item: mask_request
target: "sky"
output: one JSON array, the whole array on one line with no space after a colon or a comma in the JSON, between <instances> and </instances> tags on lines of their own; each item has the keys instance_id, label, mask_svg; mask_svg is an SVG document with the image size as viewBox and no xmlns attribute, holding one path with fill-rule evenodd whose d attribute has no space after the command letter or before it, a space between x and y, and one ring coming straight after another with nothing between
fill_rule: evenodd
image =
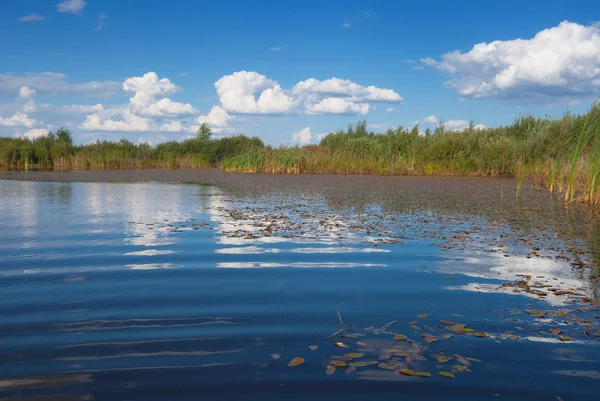
<instances>
[{"instance_id":1,"label":"sky","mask_svg":"<svg viewBox=\"0 0 600 401\"><path fill-rule=\"evenodd\" d=\"M520 114L559 117L565 112L585 113L600 93L600 10L595 1L414 1L292 1L98 0L1 0L0 5L0 131L0 136L33 138L64 126L72 130L76 144L125 138L136 143L147 142L152 144L191 137L202 123L209 124L216 136L242 134L261 137L268 145L315 144L324 135L366 118L369 129L379 133L396 126L433 128L443 120L446 127L461 129L471 120L488 128L510 123Z\"/></svg>"}]
</instances>

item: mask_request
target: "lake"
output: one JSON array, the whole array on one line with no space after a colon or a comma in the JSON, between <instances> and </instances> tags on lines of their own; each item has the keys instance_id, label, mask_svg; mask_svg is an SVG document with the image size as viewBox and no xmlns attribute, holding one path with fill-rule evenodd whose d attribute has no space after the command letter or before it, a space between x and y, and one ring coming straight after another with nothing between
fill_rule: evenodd
<instances>
[{"instance_id":1,"label":"lake","mask_svg":"<svg viewBox=\"0 0 600 401\"><path fill-rule=\"evenodd\" d=\"M335 400L597 400L600 381L600 318L597 281L600 244L600 218L593 208L575 204L567 205L528 182L516 200L514 181L483 179L305 176L301 177L226 175L187 184L164 181L185 180L169 176L160 182L135 175L121 182L45 182L0 180L0 398L24 400Z\"/></svg>"}]
</instances>

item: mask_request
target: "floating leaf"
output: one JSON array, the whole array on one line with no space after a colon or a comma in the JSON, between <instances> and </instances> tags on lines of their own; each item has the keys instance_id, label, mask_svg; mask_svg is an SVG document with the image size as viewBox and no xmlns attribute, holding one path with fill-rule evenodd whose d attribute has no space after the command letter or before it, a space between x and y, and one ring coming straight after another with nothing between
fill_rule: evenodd
<instances>
[{"instance_id":1,"label":"floating leaf","mask_svg":"<svg viewBox=\"0 0 600 401\"><path fill-rule=\"evenodd\" d=\"M419 327L415 325L411 325L411 327L410 325L411 329L415 329L416 330L421 329Z\"/></svg>"},{"instance_id":2,"label":"floating leaf","mask_svg":"<svg viewBox=\"0 0 600 401\"><path fill-rule=\"evenodd\" d=\"M390 364L386 363L379 363L378 366L379 368L387 370L396 370L397 366L397 365Z\"/></svg>"},{"instance_id":3,"label":"floating leaf","mask_svg":"<svg viewBox=\"0 0 600 401\"><path fill-rule=\"evenodd\" d=\"M382 355L381 353L378 359L381 360L386 360L391 358L391 355L388 353L383 353Z\"/></svg>"},{"instance_id":4,"label":"floating leaf","mask_svg":"<svg viewBox=\"0 0 600 401\"><path fill-rule=\"evenodd\" d=\"M448 275L443 277L445 278L443 279L456 279L456 277Z\"/></svg>"},{"instance_id":5,"label":"floating leaf","mask_svg":"<svg viewBox=\"0 0 600 401\"><path fill-rule=\"evenodd\" d=\"M363 347L367 347L367 344L363 342L359 341L358 340L356 344L359 346L365 348Z\"/></svg>"},{"instance_id":6,"label":"floating leaf","mask_svg":"<svg viewBox=\"0 0 600 401\"><path fill-rule=\"evenodd\" d=\"M333 363L333 366L338 367L346 367L347 365L347 363L343 361L335 361L337 362Z\"/></svg>"},{"instance_id":7,"label":"floating leaf","mask_svg":"<svg viewBox=\"0 0 600 401\"><path fill-rule=\"evenodd\" d=\"M276 360L281 358L281 354L279 353L274 353L270 355L272 356L271 357Z\"/></svg>"},{"instance_id":8,"label":"floating leaf","mask_svg":"<svg viewBox=\"0 0 600 401\"><path fill-rule=\"evenodd\" d=\"M431 336L429 336L425 338L425 341L428 343L433 343L438 341L439 339L439 338Z\"/></svg>"},{"instance_id":9,"label":"floating leaf","mask_svg":"<svg viewBox=\"0 0 600 401\"><path fill-rule=\"evenodd\" d=\"M399 334L400 335L396 335L394 338L395 341L402 341L407 339L407 337L403 335Z\"/></svg>"},{"instance_id":10,"label":"floating leaf","mask_svg":"<svg viewBox=\"0 0 600 401\"><path fill-rule=\"evenodd\" d=\"M408 369L402 369L396 372L407 376L414 376L415 374L416 373L412 370Z\"/></svg>"},{"instance_id":11,"label":"floating leaf","mask_svg":"<svg viewBox=\"0 0 600 401\"><path fill-rule=\"evenodd\" d=\"M452 370L455 372L463 372L468 370L467 366L461 365L455 365Z\"/></svg>"},{"instance_id":12,"label":"floating leaf","mask_svg":"<svg viewBox=\"0 0 600 401\"><path fill-rule=\"evenodd\" d=\"M352 367L348 367L345 371L346 374L350 374L356 371L356 367L350 366Z\"/></svg>"},{"instance_id":13,"label":"floating leaf","mask_svg":"<svg viewBox=\"0 0 600 401\"><path fill-rule=\"evenodd\" d=\"M415 325L419 322L417 321L410 321L408 324L412 326L413 325Z\"/></svg>"},{"instance_id":14,"label":"floating leaf","mask_svg":"<svg viewBox=\"0 0 600 401\"><path fill-rule=\"evenodd\" d=\"M564 342L575 341L574 338L573 338L569 336L558 336L558 338L559 340Z\"/></svg>"},{"instance_id":15,"label":"floating leaf","mask_svg":"<svg viewBox=\"0 0 600 401\"><path fill-rule=\"evenodd\" d=\"M443 355L441 355L436 358L439 363L445 363L449 361L449 358Z\"/></svg>"},{"instance_id":16,"label":"floating leaf","mask_svg":"<svg viewBox=\"0 0 600 401\"><path fill-rule=\"evenodd\" d=\"M336 367L332 365L328 365L330 366L327 366L326 371L326 375L330 375L334 373L335 373L336 369Z\"/></svg>"},{"instance_id":17,"label":"floating leaf","mask_svg":"<svg viewBox=\"0 0 600 401\"><path fill-rule=\"evenodd\" d=\"M427 358L419 354L414 354L412 355L414 359L421 361L427 361Z\"/></svg>"},{"instance_id":18,"label":"floating leaf","mask_svg":"<svg viewBox=\"0 0 600 401\"><path fill-rule=\"evenodd\" d=\"M440 320L440 323L451 326L457 325L459 323L453 322L455 321L445 320Z\"/></svg>"},{"instance_id":19,"label":"floating leaf","mask_svg":"<svg viewBox=\"0 0 600 401\"><path fill-rule=\"evenodd\" d=\"M314 351L319 348L318 347L317 345L311 345L310 347L309 345L309 349L312 351Z\"/></svg>"},{"instance_id":20,"label":"floating leaf","mask_svg":"<svg viewBox=\"0 0 600 401\"><path fill-rule=\"evenodd\" d=\"M525 309L525 313L526 312L531 315L535 317L542 318L544 317L544 312L540 310L537 310Z\"/></svg>"},{"instance_id":21,"label":"floating leaf","mask_svg":"<svg viewBox=\"0 0 600 401\"><path fill-rule=\"evenodd\" d=\"M420 314L416 316L419 318L425 318L429 316L429 314Z\"/></svg>"},{"instance_id":22,"label":"floating leaf","mask_svg":"<svg viewBox=\"0 0 600 401\"><path fill-rule=\"evenodd\" d=\"M368 366L367 363L363 362L354 362L350 363L350 366L353 367L364 367Z\"/></svg>"},{"instance_id":23,"label":"floating leaf","mask_svg":"<svg viewBox=\"0 0 600 401\"><path fill-rule=\"evenodd\" d=\"M461 333L466 334L475 333L475 330L468 328L464 327L466 328L462 328L458 330Z\"/></svg>"},{"instance_id":24,"label":"floating leaf","mask_svg":"<svg viewBox=\"0 0 600 401\"><path fill-rule=\"evenodd\" d=\"M485 332L474 332L476 333L472 333L472 336L480 338L485 338L489 337L489 334Z\"/></svg>"},{"instance_id":25,"label":"floating leaf","mask_svg":"<svg viewBox=\"0 0 600 401\"><path fill-rule=\"evenodd\" d=\"M431 377L431 373L427 372L416 372L415 375L421 377Z\"/></svg>"},{"instance_id":26,"label":"floating leaf","mask_svg":"<svg viewBox=\"0 0 600 401\"><path fill-rule=\"evenodd\" d=\"M460 364L469 366L471 365L470 361L463 357L459 355L455 354L455 357L456 359Z\"/></svg>"},{"instance_id":27,"label":"floating leaf","mask_svg":"<svg viewBox=\"0 0 600 401\"><path fill-rule=\"evenodd\" d=\"M510 340L514 341L519 339L520 337L513 335L509 335L507 338Z\"/></svg>"},{"instance_id":28,"label":"floating leaf","mask_svg":"<svg viewBox=\"0 0 600 401\"><path fill-rule=\"evenodd\" d=\"M455 375L453 373L445 371L441 371L440 373L439 371L439 375L445 377L451 378L455 378Z\"/></svg>"},{"instance_id":29,"label":"floating leaf","mask_svg":"<svg viewBox=\"0 0 600 401\"><path fill-rule=\"evenodd\" d=\"M453 334L447 333L446 333L441 336L441 337L445 339L448 339L453 337Z\"/></svg>"},{"instance_id":30,"label":"floating leaf","mask_svg":"<svg viewBox=\"0 0 600 401\"><path fill-rule=\"evenodd\" d=\"M341 342L337 342L334 344L338 347L344 348L348 348L349 347L345 344Z\"/></svg>"},{"instance_id":31,"label":"floating leaf","mask_svg":"<svg viewBox=\"0 0 600 401\"><path fill-rule=\"evenodd\" d=\"M302 364L306 361L304 359L300 357L297 357L293 359L288 363L288 366L297 366Z\"/></svg>"},{"instance_id":32,"label":"floating leaf","mask_svg":"<svg viewBox=\"0 0 600 401\"><path fill-rule=\"evenodd\" d=\"M478 359L470 357L465 358L468 360L468 361L481 363L482 361Z\"/></svg>"},{"instance_id":33,"label":"floating leaf","mask_svg":"<svg viewBox=\"0 0 600 401\"><path fill-rule=\"evenodd\" d=\"M451 313L450 315L454 317L459 317L463 316L463 315L456 313Z\"/></svg>"},{"instance_id":34,"label":"floating leaf","mask_svg":"<svg viewBox=\"0 0 600 401\"><path fill-rule=\"evenodd\" d=\"M353 359L360 358L364 356L364 354L358 353L347 353L349 354L345 354L344 357L351 360Z\"/></svg>"}]
</instances>

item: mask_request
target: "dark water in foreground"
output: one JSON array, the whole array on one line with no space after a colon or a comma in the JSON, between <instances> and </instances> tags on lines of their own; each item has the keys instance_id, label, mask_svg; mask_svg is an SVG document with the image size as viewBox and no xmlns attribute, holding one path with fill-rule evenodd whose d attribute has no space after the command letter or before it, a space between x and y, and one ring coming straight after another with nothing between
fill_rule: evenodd
<instances>
[{"instance_id":1,"label":"dark water in foreground","mask_svg":"<svg viewBox=\"0 0 600 401\"><path fill-rule=\"evenodd\" d=\"M570 233L577 220L560 221L547 210L557 205L551 200L535 209L509 205L507 214L520 217L509 221L493 207L476 210L447 209L432 203L421 209L377 201L372 203L332 202L315 192L242 194L211 186L149 183L44 183L0 181L0 398L38 400L284 400L597 400L600 381L600 326L596 282L589 277L594 244ZM412 372L428 372L432 377L411 376ZM295 358L303 358L303 364L287 366ZM440 371L454 374L454 378L439 375Z\"/></svg>"}]
</instances>

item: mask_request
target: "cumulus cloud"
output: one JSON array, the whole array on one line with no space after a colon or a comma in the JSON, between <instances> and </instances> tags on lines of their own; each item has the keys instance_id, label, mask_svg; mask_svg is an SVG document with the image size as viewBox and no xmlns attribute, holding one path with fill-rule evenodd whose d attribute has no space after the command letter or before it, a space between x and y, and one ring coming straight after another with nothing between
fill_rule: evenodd
<instances>
[{"instance_id":1,"label":"cumulus cloud","mask_svg":"<svg viewBox=\"0 0 600 401\"><path fill-rule=\"evenodd\" d=\"M469 121L463 120L449 120L445 122L444 123L445 128L446 128L450 130L461 130L465 128L469 125Z\"/></svg>"},{"instance_id":2,"label":"cumulus cloud","mask_svg":"<svg viewBox=\"0 0 600 401\"><path fill-rule=\"evenodd\" d=\"M35 112L37 109L34 97L36 95L36 91L26 86L22 86L19 91L18 101L21 105L21 111L27 114Z\"/></svg>"},{"instance_id":3,"label":"cumulus cloud","mask_svg":"<svg viewBox=\"0 0 600 401\"><path fill-rule=\"evenodd\" d=\"M135 94L130 100L130 106L132 111L136 114L149 117L170 117L197 113L197 111L191 104L187 103L174 102L166 96L172 95L182 89L166 78L159 79L157 74L153 72L149 72L141 77L133 77L126 80L123 84L123 90L127 92L134 92Z\"/></svg>"},{"instance_id":4,"label":"cumulus cloud","mask_svg":"<svg viewBox=\"0 0 600 401\"><path fill-rule=\"evenodd\" d=\"M476 44L471 50L465 53L457 50L442 55L440 61L429 58L420 59L423 64L448 74L452 77L445 85L454 88L462 98L512 100L522 99L530 102L555 102L557 98L594 97L600 93L600 25L585 25L564 21L557 26L543 30L530 39L519 39Z\"/></svg>"},{"instance_id":5,"label":"cumulus cloud","mask_svg":"<svg viewBox=\"0 0 600 401\"><path fill-rule=\"evenodd\" d=\"M0 116L0 126L5 127L22 127L31 128L37 124L36 120L31 118L26 114L18 110L13 116L5 118Z\"/></svg>"},{"instance_id":6,"label":"cumulus cloud","mask_svg":"<svg viewBox=\"0 0 600 401\"><path fill-rule=\"evenodd\" d=\"M328 97L315 104L307 104L306 109L306 114L343 114L347 115L358 114L367 114L371 106L367 103L355 103L348 99L336 97Z\"/></svg>"},{"instance_id":7,"label":"cumulus cloud","mask_svg":"<svg viewBox=\"0 0 600 401\"><path fill-rule=\"evenodd\" d=\"M432 116L429 116L424 119L424 123L431 124L437 124L438 122L438 120L436 116L434 115L430 115Z\"/></svg>"},{"instance_id":8,"label":"cumulus cloud","mask_svg":"<svg viewBox=\"0 0 600 401\"><path fill-rule=\"evenodd\" d=\"M23 86L27 86L40 94L63 95L76 95L92 97L110 97L119 93L121 84L115 81L92 81L77 83L71 83L67 81L67 76L63 74L51 72L43 72L41 73L26 73L22 75L14 75L10 73L4 73L0 74L0 95L13 95L18 93Z\"/></svg>"},{"instance_id":9,"label":"cumulus cloud","mask_svg":"<svg viewBox=\"0 0 600 401\"><path fill-rule=\"evenodd\" d=\"M392 90L373 86L363 86L348 80L332 78L323 81L313 78L299 82L290 90L285 90L276 82L256 72L241 71L224 76L215 83L221 107L228 112L242 114L281 114L300 113L304 112L308 114L366 114L370 109L370 103L377 102L400 103L404 100L399 94Z\"/></svg>"},{"instance_id":10,"label":"cumulus cloud","mask_svg":"<svg viewBox=\"0 0 600 401\"><path fill-rule=\"evenodd\" d=\"M199 116L196 120L197 123L200 124L206 123L210 125L213 132L220 133L229 132L231 128L228 121L235 119L235 116L229 115L226 110L219 106L214 106L207 115L203 115Z\"/></svg>"},{"instance_id":11,"label":"cumulus cloud","mask_svg":"<svg viewBox=\"0 0 600 401\"><path fill-rule=\"evenodd\" d=\"M37 22L41 21L45 19L46 18L38 14L32 13L18 18L17 21L20 22Z\"/></svg>"},{"instance_id":12,"label":"cumulus cloud","mask_svg":"<svg viewBox=\"0 0 600 401\"><path fill-rule=\"evenodd\" d=\"M311 132L311 128L309 127L305 127L307 128L304 128L299 131L292 134L292 141L300 145L307 145L311 143L313 138Z\"/></svg>"},{"instance_id":13,"label":"cumulus cloud","mask_svg":"<svg viewBox=\"0 0 600 401\"><path fill-rule=\"evenodd\" d=\"M65 13L70 13L78 15L81 14L87 3L83 0L64 0L56 5L58 12Z\"/></svg>"},{"instance_id":14,"label":"cumulus cloud","mask_svg":"<svg viewBox=\"0 0 600 401\"><path fill-rule=\"evenodd\" d=\"M119 112L114 111L104 115L101 113L88 114L85 120L80 127L81 129L91 131L109 131L132 132L143 132L152 131L151 123L148 119L135 115L127 108ZM115 116L119 119L114 119Z\"/></svg>"},{"instance_id":15,"label":"cumulus cloud","mask_svg":"<svg viewBox=\"0 0 600 401\"><path fill-rule=\"evenodd\" d=\"M31 139L35 139L48 134L48 130L47 129L39 128L35 128L37 129L32 129L23 134L23 138Z\"/></svg>"},{"instance_id":16,"label":"cumulus cloud","mask_svg":"<svg viewBox=\"0 0 600 401\"><path fill-rule=\"evenodd\" d=\"M265 76L255 72L241 71L222 77L214 84L222 106L226 111L243 114L279 114L289 112L293 109L294 103L292 99L284 93L280 85L276 82L269 79Z\"/></svg>"}]
</instances>

